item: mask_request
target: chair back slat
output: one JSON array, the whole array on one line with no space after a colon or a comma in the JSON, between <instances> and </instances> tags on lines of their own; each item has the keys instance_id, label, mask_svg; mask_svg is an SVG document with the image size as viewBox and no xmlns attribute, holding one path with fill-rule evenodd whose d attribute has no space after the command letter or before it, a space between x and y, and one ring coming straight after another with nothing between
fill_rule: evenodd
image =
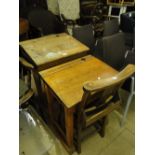
<instances>
[{"instance_id":1,"label":"chair back slat","mask_svg":"<svg viewBox=\"0 0 155 155\"><path fill-rule=\"evenodd\" d=\"M120 101L120 99L118 93L118 89L120 88L127 78L129 78L134 72L134 65L129 64L125 69L122 70L122 71L111 77L104 79L97 80L86 82L83 87L84 93L82 98L81 103L79 106L79 112L78 110L79 117L79 121L83 120L85 124L86 120L86 117L89 115L94 115L93 118L94 121L95 119L95 115L98 116L104 108L106 108L112 103L114 103ZM102 115L103 114L99 115L102 116ZM96 119L98 119L97 117Z\"/></svg>"},{"instance_id":2,"label":"chair back slat","mask_svg":"<svg viewBox=\"0 0 155 155\"><path fill-rule=\"evenodd\" d=\"M122 71L118 73L114 76L104 79L97 80L88 82L85 83L83 88L84 88L85 91L91 91L89 92L99 91L100 89L104 89L108 87L110 87L114 85L119 84L119 83L124 81L125 80L133 74L135 70L134 69L134 65L130 64L128 66L127 64L127 68L126 66Z\"/></svg>"}]
</instances>

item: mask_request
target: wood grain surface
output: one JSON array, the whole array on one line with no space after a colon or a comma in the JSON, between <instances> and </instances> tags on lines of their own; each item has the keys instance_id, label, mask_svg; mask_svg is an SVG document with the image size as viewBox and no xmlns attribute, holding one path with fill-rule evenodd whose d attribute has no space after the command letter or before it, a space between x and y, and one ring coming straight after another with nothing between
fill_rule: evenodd
<instances>
[{"instance_id":1,"label":"wood grain surface","mask_svg":"<svg viewBox=\"0 0 155 155\"><path fill-rule=\"evenodd\" d=\"M60 33L62 34L50 35L38 38L20 42L20 46L23 48L26 53L35 64L37 66L38 66L52 62L54 62L60 59L68 57L74 55L78 54L83 53L89 50L89 48L75 39L71 36L65 33Z\"/></svg>"},{"instance_id":2,"label":"wood grain surface","mask_svg":"<svg viewBox=\"0 0 155 155\"><path fill-rule=\"evenodd\" d=\"M83 93L83 85L86 81L97 80L111 76L116 74L118 72L117 71L105 63L94 57L90 55L84 57L59 65L40 72L39 73L42 78L46 83L59 98L65 105L68 108L72 107L79 103L81 101Z\"/></svg>"}]
</instances>

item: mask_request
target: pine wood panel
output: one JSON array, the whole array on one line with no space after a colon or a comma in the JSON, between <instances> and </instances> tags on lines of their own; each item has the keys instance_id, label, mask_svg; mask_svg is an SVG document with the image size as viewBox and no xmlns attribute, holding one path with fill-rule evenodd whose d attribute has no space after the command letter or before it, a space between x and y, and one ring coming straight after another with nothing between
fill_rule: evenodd
<instances>
[{"instance_id":1,"label":"pine wood panel","mask_svg":"<svg viewBox=\"0 0 155 155\"><path fill-rule=\"evenodd\" d=\"M56 61L64 59L68 57L77 55L82 54L82 53L86 55L86 51L90 50L89 49L89 48L71 36L65 33L60 33L62 34L51 35L45 36L40 38L34 39L29 40L20 42L20 46L24 49L25 53L27 54L37 67L39 67L49 63L55 63Z\"/></svg>"},{"instance_id":2,"label":"pine wood panel","mask_svg":"<svg viewBox=\"0 0 155 155\"><path fill-rule=\"evenodd\" d=\"M114 75L118 72L112 68L105 63L90 55L74 60L58 66L50 68L46 70L39 72L42 78L65 105L65 106L69 108L74 106L80 102L82 98L83 92L83 84L87 81L104 78L109 76Z\"/></svg>"}]
</instances>

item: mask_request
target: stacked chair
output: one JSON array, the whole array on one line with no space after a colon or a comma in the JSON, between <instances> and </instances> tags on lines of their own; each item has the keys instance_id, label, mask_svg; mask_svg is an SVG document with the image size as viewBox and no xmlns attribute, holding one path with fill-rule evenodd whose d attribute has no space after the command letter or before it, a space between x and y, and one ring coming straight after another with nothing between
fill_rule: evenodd
<instances>
[{"instance_id":1,"label":"stacked chair","mask_svg":"<svg viewBox=\"0 0 155 155\"><path fill-rule=\"evenodd\" d=\"M72 32L73 37L74 37L78 40L86 45L90 48L91 54L95 55L96 52L94 53L96 46L97 41L98 43L98 38L95 38L94 33L95 35L94 26L91 24L87 24L89 25L78 26L74 26ZM103 24L104 29L102 37L103 37L107 36L112 35L119 32L119 24L117 19L112 19L114 20L105 20L104 22L104 26Z\"/></svg>"},{"instance_id":2,"label":"stacked chair","mask_svg":"<svg viewBox=\"0 0 155 155\"><path fill-rule=\"evenodd\" d=\"M90 24L88 25L73 27L73 37L74 37L81 42L86 45L90 48L91 54L94 50L95 42L94 33L93 26Z\"/></svg>"},{"instance_id":3,"label":"stacked chair","mask_svg":"<svg viewBox=\"0 0 155 155\"><path fill-rule=\"evenodd\" d=\"M134 47L135 37L135 13L133 10L132 12L128 12L128 13L121 14L120 21L120 29L124 32L125 36L125 43L127 47L128 45L129 49L132 49Z\"/></svg>"},{"instance_id":4,"label":"stacked chair","mask_svg":"<svg viewBox=\"0 0 155 155\"><path fill-rule=\"evenodd\" d=\"M118 19L114 19L110 20L105 20L104 23L103 27L104 29L103 33L103 37L108 36L115 34L119 32L119 23Z\"/></svg>"},{"instance_id":5,"label":"stacked chair","mask_svg":"<svg viewBox=\"0 0 155 155\"><path fill-rule=\"evenodd\" d=\"M119 71L119 70L123 69L126 65L131 64L135 64L135 52L134 48L131 50L127 50L127 48L125 42L125 35L123 32L119 32L114 34L106 36L98 40L96 47L95 56L102 60L114 68ZM122 87L124 89L128 91L129 91L129 97L128 97L125 109L122 120L121 125L123 125L126 119L126 116L130 105L134 94L135 83L135 79L133 74L125 83Z\"/></svg>"}]
</instances>

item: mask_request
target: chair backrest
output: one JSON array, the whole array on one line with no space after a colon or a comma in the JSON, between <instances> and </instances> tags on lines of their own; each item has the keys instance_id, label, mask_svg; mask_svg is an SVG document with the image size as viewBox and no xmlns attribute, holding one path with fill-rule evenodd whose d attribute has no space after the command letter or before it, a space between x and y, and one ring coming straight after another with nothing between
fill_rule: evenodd
<instances>
[{"instance_id":1,"label":"chair backrest","mask_svg":"<svg viewBox=\"0 0 155 155\"><path fill-rule=\"evenodd\" d=\"M104 29L103 34L104 38L106 36L112 35L119 32L119 24L118 19L113 19L111 20L105 20L103 25Z\"/></svg>"},{"instance_id":2,"label":"chair backrest","mask_svg":"<svg viewBox=\"0 0 155 155\"><path fill-rule=\"evenodd\" d=\"M38 8L33 10L29 13L28 18L30 25L40 30L43 36L44 35L55 33L60 33L65 31L65 27L61 21L59 21L57 17L51 12L47 10L41 9Z\"/></svg>"},{"instance_id":3,"label":"chair backrest","mask_svg":"<svg viewBox=\"0 0 155 155\"><path fill-rule=\"evenodd\" d=\"M73 36L78 40L86 45L92 50L94 49L95 41L93 29L92 25L83 25L85 26L74 27L73 30Z\"/></svg>"},{"instance_id":4,"label":"chair backrest","mask_svg":"<svg viewBox=\"0 0 155 155\"><path fill-rule=\"evenodd\" d=\"M130 33L134 33L135 23L135 11L131 11L133 12L129 12L122 14L121 13L120 23L120 27L123 32Z\"/></svg>"},{"instance_id":5,"label":"chair backrest","mask_svg":"<svg viewBox=\"0 0 155 155\"><path fill-rule=\"evenodd\" d=\"M118 33L113 35L105 37L104 37L98 40L96 47L95 56L99 58L110 65L111 66L116 69L119 70L124 66L125 57L126 47L125 48L124 34L122 33Z\"/></svg>"},{"instance_id":6,"label":"chair backrest","mask_svg":"<svg viewBox=\"0 0 155 155\"><path fill-rule=\"evenodd\" d=\"M85 124L89 125L98 119L100 119L107 115L110 112L114 110L115 106L114 105L112 109L110 106L110 104L112 104L120 101L118 93L118 89L121 87L125 80L131 76L134 72L134 65L132 65L130 64L120 72L113 76L107 78L103 78L103 79L86 82L83 87L84 92L79 109L79 120L81 120L83 116L84 122ZM86 121L87 116L92 116L87 122ZM109 107L110 107L110 110L108 110ZM107 110L103 111L105 109L107 109Z\"/></svg>"}]
</instances>

